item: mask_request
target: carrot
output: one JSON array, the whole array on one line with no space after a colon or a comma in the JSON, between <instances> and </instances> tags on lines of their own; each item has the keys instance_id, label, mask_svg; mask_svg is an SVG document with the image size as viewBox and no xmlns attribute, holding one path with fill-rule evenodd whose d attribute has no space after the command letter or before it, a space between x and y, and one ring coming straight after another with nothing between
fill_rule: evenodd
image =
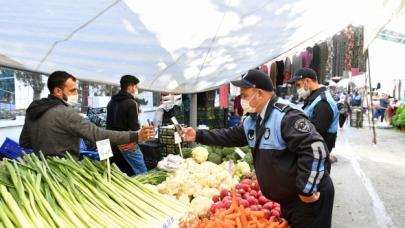
<instances>
[{"instance_id":1,"label":"carrot","mask_svg":"<svg viewBox=\"0 0 405 228\"><path fill-rule=\"evenodd\" d=\"M232 220L226 219L225 218L224 222L234 227L235 225L236 227L236 222Z\"/></svg>"},{"instance_id":2,"label":"carrot","mask_svg":"<svg viewBox=\"0 0 405 228\"><path fill-rule=\"evenodd\" d=\"M239 217L237 217L236 220L236 227L238 228L242 228L242 225Z\"/></svg>"},{"instance_id":3,"label":"carrot","mask_svg":"<svg viewBox=\"0 0 405 228\"><path fill-rule=\"evenodd\" d=\"M238 207L236 195L236 188L234 188L236 187L232 188L232 203L231 207L236 208Z\"/></svg>"},{"instance_id":4,"label":"carrot","mask_svg":"<svg viewBox=\"0 0 405 228\"><path fill-rule=\"evenodd\" d=\"M233 213L235 214L230 214L225 216L225 219L235 219L241 216L241 214L239 213Z\"/></svg>"},{"instance_id":5,"label":"carrot","mask_svg":"<svg viewBox=\"0 0 405 228\"><path fill-rule=\"evenodd\" d=\"M241 213L241 217L240 215L242 226L243 227L247 227L247 218L246 211L243 207L243 206L242 204Z\"/></svg>"},{"instance_id":6,"label":"carrot","mask_svg":"<svg viewBox=\"0 0 405 228\"><path fill-rule=\"evenodd\" d=\"M262 211L250 211L250 214L258 218L263 218L264 216L264 212Z\"/></svg>"}]
</instances>

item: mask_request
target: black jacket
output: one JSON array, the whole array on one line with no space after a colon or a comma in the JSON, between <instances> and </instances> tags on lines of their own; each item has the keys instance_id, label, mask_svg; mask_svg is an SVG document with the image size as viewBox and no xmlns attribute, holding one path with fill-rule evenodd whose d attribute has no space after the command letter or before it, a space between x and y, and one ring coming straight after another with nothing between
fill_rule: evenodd
<instances>
[{"instance_id":1,"label":"black jacket","mask_svg":"<svg viewBox=\"0 0 405 228\"><path fill-rule=\"evenodd\" d=\"M281 123L276 121L281 132L274 131L268 134L280 135L286 146L284 150L272 149L251 148L254 159L254 165L256 172L263 194L268 198L281 203L287 202L293 198L297 198L298 194L309 195L316 191L320 191L330 177L328 173L324 171L324 167L318 165L314 167L314 164L322 164L314 160L326 162L328 152L325 144L322 138L309 121L304 113L287 105L274 102L270 102L265 113L270 116L266 123L271 121L276 116L282 114L273 112L284 112ZM248 145L248 140L245 131L250 132L251 128L245 129L243 124L227 129L201 130L197 131L196 141L203 144L209 145L228 146L228 147L235 146L239 147ZM312 187L309 193L305 193L306 185L312 173L316 187ZM262 134L261 140L266 142L266 134ZM256 132L263 132L261 129Z\"/></svg>"},{"instance_id":2,"label":"black jacket","mask_svg":"<svg viewBox=\"0 0 405 228\"><path fill-rule=\"evenodd\" d=\"M131 131L136 131L140 129L138 118L138 114L139 110L138 105L132 95L124 91L120 91L120 92L113 96L108 104L107 109L107 129L122 131L133 130Z\"/></svg>"},{"instance_id":3,"label":"black jacket","mask_svg":"<svg viewBox=\"0 0 405 228\"><path fill-rule=\"evenodd\" d=\"M315 106L312 117L310 120L316 129L323 138L328 148L329 152L335 147L335 144L337 133L328 133L328 130L331 125L333 121L333 111L329 104L326 100L322 100ZM308 106L319 96L326 91L326 87L321 87L316 90L311 92L310 96L306 99L304 104L303 109Z\"/></svg>"},{"instance_id":4,"label":"black jacket","mask_svg":"<svg viewBox=\"0 0 405 228\"><path fill-rule=\"evenodd\" d=\"M113 96L107 106L107 120L106 125L107 129L121 131L125 131L129 130L136 131L140 129L140 125L138 119L138 112L139 110L138 105L132 95L125 91L121 91ZM135 175L131 167L127 162L120 151L117 146L112 146L114 156L110 160L111 163L115 163L120 169L123 172L130 176Z\"/></svg>"}]
</instances>

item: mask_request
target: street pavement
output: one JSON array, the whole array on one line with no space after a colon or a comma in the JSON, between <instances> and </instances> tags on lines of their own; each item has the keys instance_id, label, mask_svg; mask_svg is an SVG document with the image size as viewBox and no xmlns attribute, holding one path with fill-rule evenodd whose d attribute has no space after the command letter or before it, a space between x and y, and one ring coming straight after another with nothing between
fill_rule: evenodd
<instances>
[{"instance_id":1,"label":"street pavement","mask_svg":"<svg viewBox=\"0 0 405 228\"><path fill-rule=\"evenodd\" d=\"M364 128L355 128L345 125L343 130L339 130L336 146L333 152L338 157L338 162L332 165L331 175L335 188L335 198L333 216L332 227L337 228L355 227L358 228L365 227L369 228L398 227L398 228L405 227L405 134L395 129L380 129L376 128L377 144L372 143L373 134L366 121Z\"/></svg>"}]
</instances>

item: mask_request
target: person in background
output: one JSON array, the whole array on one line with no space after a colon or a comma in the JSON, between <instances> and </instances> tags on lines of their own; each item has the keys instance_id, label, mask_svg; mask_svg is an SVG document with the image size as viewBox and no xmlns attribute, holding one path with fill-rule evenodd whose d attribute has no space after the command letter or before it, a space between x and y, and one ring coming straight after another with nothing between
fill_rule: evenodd
<instances>
[{"instance_id":1,"label":"person in background","mask_svg":"<svg viewBox=\"0 0 405 228\"><path fill-rule=\"evenodd\" d=\"M334 187L328 172L324 169L328 154L327 148L323 138L316 130L303 111L290 103L279 98L275 95L271 79L263 73L257 70L250 70L240 80L231 82L236 86L241 87L241 104L243 108L251 113L241 124L227 129L197 130L190 128L183 129L185 141L195 141L201 144L232 147L239 147L249 145L253 155L254 165L259 183L264 196L281 204L282 213L292 227L299 227L326 228L331 227L331 223L334 195Z\"/></svg>"},{"instance_id":2,"label":"person in background","mask_svg":"<svg viewBox=\"0 0 405 228\"><path fill-rule=\"evenodd\" d=\"M156 111L155 114L153 122L154 123L156 127L163 125L167 125L172 124L171 119L171 118L176 116L176 106L180 106L182 103L182 99L180 94L177 95L173 94L167 93L161 95L161 104Z\"/></svg>"},{"instance_id":3,"label":"person in background","mask_svg":"<svg viewBox=\"0 0 405 228\"><path fill-rule=\"evenodd\" d=\"M382 122L384 121L385 113L387 110L389 104L388 95L383 93L382 96L379 101L379 114L381 119L379 120Z\"/></svg>"},{"instance_id":4,"label":"person in background","mask_svg":"<svg viewBox=\"0 0 405 228\"><path fill-rule=\"evenodd\" d=\"M351 109L349 104L346 99L346 96L342 94L340 97L339 101L338 101L337 105L339 112L339 126L342 131L345 122L347 118L350 114L351 113Z\"/></svg>"},{"instance_id":5,"label":"person in background","mask_svg":"<svg viewBox=\"0 0 405 228\"><path fill-rule=\"evenodd\" d=\"M353 107L360 107L361 105L362 98L360 94L358 94L360 93L356 91L352 98L350 102L350 105Z\"/></svg>"},{"instance_id":6,"label":"person in background","mask_svg":"<svg viewBox=\"0 0 405 228\"><path fill-rule=\"evenodd\" d=\"M141 128L138 119L139 113L139 106L135 99L138 93L138 87L139 79L131 75L123 75L120 80L120 87L121 89L117 94L113 95L107 106L107 120L106 125L108 130L125 131L137 131ZM141 174L147 171L142 152L137 144L133 143L120 144L122 145L113 146L114 157L110 161L118 166L120 170L130 176Z\"/></svg>"},{"instance_id":7,"label":"person in background","mask_svg":"<svg viewBox=\"0 0 405 228\"><path fill-rule=\"evenodd\" d=\"M243 116L244 112L243 107L241 105L241 95L239 95L235 97L233 109L234 109L234 114L237 116L241 116L239 117Z\"/></svg>"},{"instance_id":8,"label":"person in background","mask_svg":"<svg viewBox=\"0 0 405 228\"><path fill-rule=\"evenodd\" d=\"M372 107L373 117L374 120L378 120L378 119L380 116L380 110L379 112L380 107L380 103L377 97L375 96L373 96L372 99L372 105L371 103Z\"/></svg>"},{"instance_id":9,"label":"person in background","mask_svg":"<svg viewBox=\"0 0 405 228\"><path fill-rule=\"evenodd\" d=\"M321 87L317 80L317 73L313 70L309 68L299 68L294 74L293 78L289 82L290 84L294 83L297 90L297 93L300 98L304 99L304 106L302 107L309 119L316 129L324 139L330 153L335 146L339 116L339 112L335 102L332 96L326 87ZM330 157L331 162L335 162L336 158L333 154ZM329 160L327 163L327 168L330 173L331 168Z\"/></svg>"},{"instance_id":10,"label":"person in background","mask_svg":"<svg viewBox=\"0 0 405 228\"><path fill-rule=\"evenodd\" d=\"M115 145L129 143L137 143L154 138L154 132L152 128L144 128L138 131L126 131L122 132L106 130L98 127L87 120L73 108L78 102L79 97L77 89L76 78L72 75L64 71L56 71L48 76L47 84L50 94L47 98L43 98L32 102L27 109L25 121L19 140L19 144L24 147L29 149L33 149L34 153L38 153L42 152L45 156L65 156L67 152L78 159L80 154L80 137L93 142L106 139L110 139L111 144Z\"/></svg>"}]
</instances>

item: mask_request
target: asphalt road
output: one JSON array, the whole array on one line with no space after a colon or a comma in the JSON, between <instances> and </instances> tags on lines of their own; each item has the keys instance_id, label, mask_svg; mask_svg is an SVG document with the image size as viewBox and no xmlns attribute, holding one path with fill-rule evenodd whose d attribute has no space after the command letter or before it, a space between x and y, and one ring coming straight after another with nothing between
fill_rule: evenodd
<instances>
[{"instance_id":1,"label":"asphalt road","mask_svg":"<svg viewBox=\"0 0 405 228\"><path fill-rule=\"evenodd\" d=\"M331 174L335 187L335 199L333 215L332 227L340 228L353 227L381 228L386 227L405 227L405 134L393 129L376 129L377 137L377 145L372 144L372 132L367 125L362 128L352 128L349 126L344 126L343 130L338 132L338 136L336 146L333 151L337 156L338 162L333 164Z\"/></svg>"}]
</instances>

